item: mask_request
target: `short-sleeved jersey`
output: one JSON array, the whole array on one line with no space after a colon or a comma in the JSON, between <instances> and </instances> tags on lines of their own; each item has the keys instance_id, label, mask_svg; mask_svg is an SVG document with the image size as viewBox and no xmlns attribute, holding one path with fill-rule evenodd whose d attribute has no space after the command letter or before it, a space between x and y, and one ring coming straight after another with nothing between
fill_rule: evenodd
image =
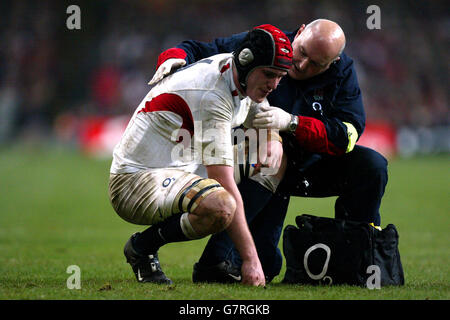
<instances>
[{"instance_id":1,"label":"short-sleeved jersey","mask_svg":"<svg viewBox=\"0 0 450 320\"><path fill-rule=\"evenodd\" d=\"M156 86L152 88L136 109L120 141L114 149L110 173L129 173L152 168L172 168L193 172L200 164L207 165L224 165L233 166L233 155L231 130L243 123L251 106L256 104L249 98L241 96L234 83L232 67L233 61L231 54L220 54L202 60L183 68L159 82Z\"/></svg>"}]
</instances>

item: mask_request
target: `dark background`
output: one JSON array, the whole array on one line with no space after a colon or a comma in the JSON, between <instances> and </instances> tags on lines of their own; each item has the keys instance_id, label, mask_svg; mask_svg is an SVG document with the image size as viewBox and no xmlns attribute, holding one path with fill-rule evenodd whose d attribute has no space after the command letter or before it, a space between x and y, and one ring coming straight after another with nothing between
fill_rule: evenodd
<instances>
[{"instance_id":1,"label":"dark background","mask_svg":"<svg viewBox=\"0 0 450 320\"><path fill-rule=\"evenodd\" d=\"M149 89L147 82L152 78L159 53L185 39L206 41L244 31L262 23L271 23L285 30L293 30L318 18L326 18L338 22L346 33L347 43L345 52L354 59L364 100L368 123L382 123L394 129L400 153L407 154L418 152L450 152L449 79L450 12L448 1L314 1L286 0L238 1L234 0L218 1L145 0L127 1L3 1L0 5L0 146L7 147L15 143L36 144L60 144L79 149L84 119L95 116L100 117L130 116ZM81 10L81 30L69 30L66 25L68 5L77 4ZM381 30L369 30L365 23L370 16L365 9L373 3L381 8Z\"/></svg>"}]
</instances>

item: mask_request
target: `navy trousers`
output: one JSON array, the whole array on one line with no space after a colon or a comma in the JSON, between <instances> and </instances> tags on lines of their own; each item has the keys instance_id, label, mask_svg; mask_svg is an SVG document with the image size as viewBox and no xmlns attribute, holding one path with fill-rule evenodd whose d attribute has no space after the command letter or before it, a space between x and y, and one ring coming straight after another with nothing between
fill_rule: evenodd
<instances>
[{"instance_id":1,"label":"navy trousers","mask_svg":"<svg viewBox=\"0 0 450 320\"><path fill-rule=\"evenodd\" d=\"M376 225L381 225L379 209L388 179L387 160L379 153L371 149L357 145L352 152L339 156L321 156L309 160L307 165L289 163L285 177L274 195L252 180L245 180L238 185L243 199L248 224L253 236L264 272L269 281L279 274L282 264L282 256L278 246L289 202L290 196L307 197L324 197L337 196L335 207L335 218L372 223ZM202 257L205 261L210 256L212 261L218 262L228 259L238 266L242 263L238 253L225 231L212 236L209 240Z\"/></svg>"},{"instance_id":2,"label":"navy trousers","mask_svg":"<svg viewBox=\"0 0 450 320\"><path fill-rule=\"evenodd\" d=\"M372 149L356 145L353 151L342 156L322 156L313 161L305 168L298 169L293 166L289 166L280 190L292 196L307 197L321 197L338 196L335 206L335 218L372 223L380 226L381 220L379 210L388 180L387 161L382 155Z\"/></svg>"}]
</instances>

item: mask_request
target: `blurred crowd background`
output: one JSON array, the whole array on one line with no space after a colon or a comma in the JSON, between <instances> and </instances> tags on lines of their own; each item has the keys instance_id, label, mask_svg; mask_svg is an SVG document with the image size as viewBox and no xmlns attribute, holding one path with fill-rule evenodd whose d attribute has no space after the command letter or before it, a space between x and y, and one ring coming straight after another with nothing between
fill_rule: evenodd
<instances>
[{"instance_id":1,"label":"blurred crowd background","mask_svg":"<svg viewBox=\"0 0 450 320\"><path fill-rule=\"evenodd\" d=\"M419 152L450 152L449 73L450 51L450 3L444 0L422 1L350 1L264 0L259 1L155 0L113 1L98 0L86 1L14 1L1 0L0 8L0 146L7 146L18 143L49 143L81 148L95 132L106 131L107 149L115 143L122 127L149 89L147 82L152 78L159 53L186 39L206 41L244 31L262 23L271 23L285 30L293 30L318 18L326 18L338 22L346 33L347 41L345 52L354 59L363 95L368 124L381 125L394 133L395 142L404 154ZM81 30L69 30L66 25L68 5L79 5L81 12ZM374 3L381 8L381 29L369 30L365 23L370 16L365 9ZM105 129L105 118L110 129Z\"/></svg>"}]
</instances>

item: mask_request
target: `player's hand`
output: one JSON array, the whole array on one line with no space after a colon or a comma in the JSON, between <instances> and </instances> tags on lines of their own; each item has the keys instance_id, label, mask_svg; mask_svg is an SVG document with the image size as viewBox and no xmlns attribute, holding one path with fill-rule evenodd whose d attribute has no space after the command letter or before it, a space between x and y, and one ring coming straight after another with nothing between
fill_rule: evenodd
<instances>
[{"instance_id":1,"label":"player's hand","mask_svg":"<svg viewBox=\"0 0 450 320\"><path fill-rule=\"evenodd\" d=\"M259 111L255 116L252 124L256 128L277 129L281 131L287 130L289 124L291 120L291 115L280 108L271 106L261 106Z\"/></svg>"},{"instance_id":2,"label":"player's hand","mask_svg":"<svg viewBox=\"0 0 450 320\"><path fill-rule=\"evenodd\" d=\"M241 266L242 283L247 285L260 286L265 286L265 276L260 263L259 260L254 261L248 260L247 261L243 261L242 268Z\"/></svg>"},{"instance_id":3,"label":"player's hand","mask_svg":"<svg viewBox=\"0 0 450 320\"><path fill-rule=\"evenodd\" d=\"M259 149L260 162L259 162L262 166L260 170L262 174L267 175L275 175L278 171L281 165L283 153L283 148L281 142L276 140L271 140L266 143L261 143L260 150Z\"/></svg>"},{"instance_id":4,"label":"player's hand","mask_svg":"<svg viewBox=\"0 0 450 320\"><path fill-rule=\"evenodd\" d=\"M186 63L185 59L171 58L162 63L157 70L154 75L150 82L147 84L152 85L153 85L157 83L161 80L166 76L173 72L177 69L185 65Z\"/></svg>"}]
</instances>

